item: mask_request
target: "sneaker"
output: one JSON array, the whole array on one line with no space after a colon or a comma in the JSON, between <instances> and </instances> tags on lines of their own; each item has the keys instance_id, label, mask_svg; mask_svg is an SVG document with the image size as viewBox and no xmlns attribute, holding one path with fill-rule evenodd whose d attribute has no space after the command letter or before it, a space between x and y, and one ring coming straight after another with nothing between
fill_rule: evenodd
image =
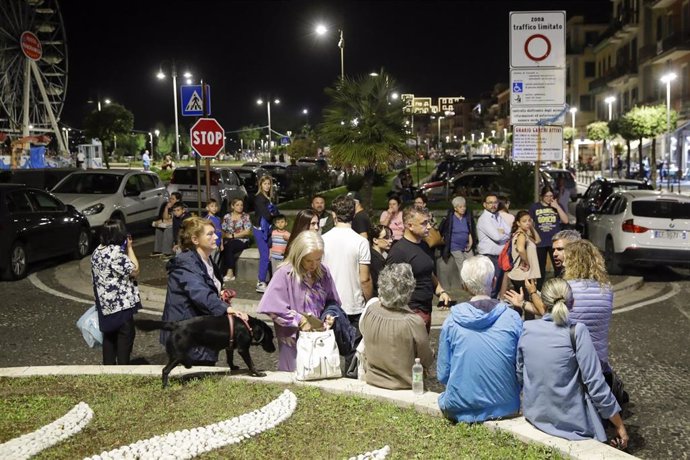
<instances>
[{"instance_id":1,"label":"sneaker","mask_svg":"<svg viewBox=\"0 0 690 460\"><path fill-rule=\"evenodd\" d=\"M237 278L234 276L227 276L227 275L223 277L223 281L226 282L234 281Z\"/></svg>"},{"instance_id":2,"label":"sneaker","mask_svg":"<svg viewBox=\"0 0 690 460\"><path fill-rule=\"evenodd\" d=\"M266 291L267 285L265 282L258 282L256 286L256 292L260 293L264 293Z\"/></svg>"},{"instance_id":3,"label":"sneaker","mask_svg":"<svg viewBox=\"0 0 690 460\"><path fill-rule=\"evenodd\" d=\"M159 257L163 256L163 253L161 252L155 252L155 251L150 254L150 257Z\"/></svg>"}]
</instances>

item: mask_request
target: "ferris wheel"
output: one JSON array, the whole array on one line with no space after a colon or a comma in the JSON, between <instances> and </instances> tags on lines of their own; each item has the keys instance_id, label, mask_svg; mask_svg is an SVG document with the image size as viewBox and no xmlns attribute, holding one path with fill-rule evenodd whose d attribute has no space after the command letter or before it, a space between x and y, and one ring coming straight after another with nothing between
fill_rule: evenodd
<instances>
[{"instance_id":1,"label":"ferris wheel","mask_svg":"<svg viewBox=\"0 0 690 460\"><path fill-rule=\"evenodd\" d=\"M68 68L67 49L64 25L57 0L1 0L0 5L0 131L25 135L54 131L62 151L64 148L57 124L64 105L67 85L67 72Z\"/></svg>"}]
</instances>

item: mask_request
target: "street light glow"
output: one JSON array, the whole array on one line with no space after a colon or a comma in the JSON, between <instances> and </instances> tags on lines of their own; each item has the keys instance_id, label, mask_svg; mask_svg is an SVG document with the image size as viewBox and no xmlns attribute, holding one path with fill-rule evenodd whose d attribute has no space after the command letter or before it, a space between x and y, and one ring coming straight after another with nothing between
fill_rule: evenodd
<instances>
[{"instance_id":1,"label":"street light glow","mask_svg":"<svg viewBox=\"0 0 690 460\"><path fill-rule=\"evenodd\" d=\"M322 24L318 24L315 29L315 32L319 35L323 35L327 33L328 31L327 27L326 26Z\"/></svg>"},{"instance_id":2,"label":"street light glow","mask_svg":"<svg viewBox=\"0 0 690 460\"><path fill-rule=\"evenodd\" d=\"M262 99L258 99L257 102L258 106L259 105L263 104L263 100Z\"/></svg>"},{"instance_id":3,"label":"street light glow","mask_svg":"<svg viewBox=\"0 0 690 460\"><path fill-rule=\"evenodd\" d=\"M304 108L302 111L303 114L306 115L308 114L308 109Z\"/></svg>"},{"instance_id":4,"label":"street light glow","mask_svg":"<svg viewBox=\"0 0 690 460\"><path fill-rule=\"evenodd\" d=\"M160 135L160 130L156 129L154 132L157 137Z\"/></svg>"},{"instance_id":5,"label":"street light glow","mask_svg":"<svg viewBox=\"0 0 690 460\"><path fill-rule=\"evenodd\" d=\"M669 73L664 75L663 75L660 80L661 82L666 84L671 82L674 81L677 77L676 73L672 72Z\"/></svg>"},{"instance_id":6,"label":"street light glow","mask_svg":"<svg viewBox=\"0 0 690 460\"><path fill-rule=\"evenodd\" d=\"M111 102L111 100L106 98L104 101L105 104L110 104Z\"/></svg>"},{"instance_id":7,"label":"street light glow","mask_svg":"<svg viewBox=\"0 0 690 460\"><path fill-rule=\"evenodd\" d=\"M610 97L605 98L604 102L608 104L612 104L617 99L613 96L608 96Z\"/></svg>"},{"instance_id":8,"label":"street light glow","mask_svg":"<svg viewBox=\"0 0 690 460\"><path fill-rule=\"evenodd\" d=\"M166 77L165 72L164 74L162 70L159 70L159 71L156 75L157 78L160 79L164 79Z\"/></svg>"},{"instance_id":9,"label":"street light glow","mask_svg":"<svg viewBox=\"0 0 690 460\"><path fill-rule=\"evenodd\" d=\"M188 79L192 77L192 75L189 71L185 71L187 72L184 72L183 76Z\"/></svg>"},{"instance_id":10,"label":"street light glow","mask_svg":"<svg viewBox=\"0 0 690 460\"><path fill-rule=\"evenodd\" d=\"M569 110L569 111L571 114L575 114L578 110L577 107L571 107Z\"/></svg>"},{"instance_id":11,"label":"street light glow","mask_svg":"<svg viewBox=\"0 0 690 460\"><path fill-rule=\"evenodd\" d=\"M394 91L391 95L391 97L393 100L397 100L399 97L399 93L395 92Z\"/></svg>"}]
</instances>

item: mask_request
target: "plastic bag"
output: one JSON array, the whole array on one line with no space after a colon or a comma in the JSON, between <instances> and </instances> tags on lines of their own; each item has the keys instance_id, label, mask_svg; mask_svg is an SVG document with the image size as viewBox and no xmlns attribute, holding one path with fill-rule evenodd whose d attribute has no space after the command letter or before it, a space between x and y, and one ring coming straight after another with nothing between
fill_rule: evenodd
<instances>
[{"instance_id":1,"label":"plastic bag","mask_svg":"<svg viewBox=\"0 0 690 460\"><path fill-rule=\"evenodd\" d=\"M93 348L102 346L103 340L103 335L99 328L99 324L98 313L95 305L86 310L86 311L79 319L76 323L77 328L81 331L84 339L89 347Z\"/></svg>"}]
</instances>

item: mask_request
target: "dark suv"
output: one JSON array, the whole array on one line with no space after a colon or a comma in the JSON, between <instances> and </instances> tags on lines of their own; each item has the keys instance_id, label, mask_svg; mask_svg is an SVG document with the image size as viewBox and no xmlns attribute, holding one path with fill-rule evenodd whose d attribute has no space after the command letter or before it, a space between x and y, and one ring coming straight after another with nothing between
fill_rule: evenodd
<instances>
[{"instance_id":1,"label":"dark suv","mask_svg":"<svg viewBox=\"0 0 690 460\"><path fill-rule=\"evenodd\" d=\"M583 236L586 236L586 226L587 216L595 212L601 205L614 191L625 190L650 190L654 188L646 181L630 179L618 179L596 178L589 186L584 194L578 194L578 199L575 210L576 222L577 228Z\"/></svg>"}]
</instances>

